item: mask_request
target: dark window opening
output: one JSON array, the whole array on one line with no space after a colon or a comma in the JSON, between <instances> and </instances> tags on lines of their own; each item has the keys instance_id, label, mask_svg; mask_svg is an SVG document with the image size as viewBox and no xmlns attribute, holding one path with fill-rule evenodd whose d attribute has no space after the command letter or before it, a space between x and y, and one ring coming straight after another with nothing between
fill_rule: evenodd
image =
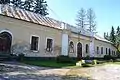
<instances>
[{"instance_id":1,"label":"dark window opening","mask_svg":"<svg viewBox=\"0 0 120 80\"><path fill-rule=\"evenodd\" d=\"M46 50L48 51L52 51L53 40L51 39L47 39L47 43Z\"/></svg>"},{"instance_id":2,"label":"dark window opening","mask_svg":"<svg viewBox=\"0 0 120 80\"><path fill-rule=\"evenodd\" d=\"M103 47L101 47L101 54L103 54Z\"/></svg>"},{"instance_id":3,"label":"dark window opening","mask_svg":"<svg viewBox=\"0 0 120 80\"><path fill-rule=\"evenodd\" d=\"M107 47L106 49L106 56L108 54Z\"/></svg>"},{"instance_id":4,"label":"dark window opening","mask_svg":"<svg viewBox=\"0 0 120 80\"><path fill-rule=\"evenodd\" d=\"M31 43L31 50L35 50L36 52L38 49L38 42L39 38L34 36L32 36Z\"/></svg>"},{"instance_id":5,"label":"dark window opening","mask_svg":"<svg viewBox=\"0 0 120 80\"><path fill-rule=\"evenodd\" d=\"M86 46L86 53L89 53L89 47L87 43Z\"/></svg>"},{"instance_id":6,"label":"dark window opening","mask_svg":"<svg viewBox=\"0 0 120 80\"><path fill-rule=\"evenodd\" d=\"M99 47L97 47L97 54L99 54Z\"/></svg>"}]
</instances>

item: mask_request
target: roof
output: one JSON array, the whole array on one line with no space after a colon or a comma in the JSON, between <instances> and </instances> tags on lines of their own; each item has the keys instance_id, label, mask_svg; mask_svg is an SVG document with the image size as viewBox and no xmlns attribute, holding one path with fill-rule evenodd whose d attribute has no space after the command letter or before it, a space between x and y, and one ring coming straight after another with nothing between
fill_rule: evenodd
<instances>
[{"instance_id":1,"label":"roof","mask_svg":"<svg viewBox=\"0 0 120 80\"><path fill-rule=\"evenodd\" d=\"M106 40L106 39L101 37L98 35L94 35L94 38L98 40L106 42L111 43L110 41Z\"/></svg>"},{"instance_id":2,"label":"roof","mask_svg":"<svg viewBox=\"0 0 120 80\"><path fill-rule=\"evenodd\" d=\"M39 14L35 13L25 10L18 8L14 8L13 6L7 5L2 5L3 7L1 14L7 16L12 17L18 19L25 20L26 21L35 23L47 26L59 29L63 29L62 25L61 27L62 22L59 21L51 18L42 16Z\"/></svg>"},{"instance_id":3,"label":"roof","mask_svg":"<svg viewBox=\"0 0 120 80\"><path fill-rule=\"evenodd\" d=\"M85 29L81 28L77 28L77 27L71 25L64 22L59 21L51 18L42 16L39 14L35 13L25 10L18 8L14 8L13 6L7 5L2 5L3 6L2 11L2 13L0 10L1 13L0 14L14 18L30 22L37 23L38 24L47 26L59 29L64 29L62 28L69 29L72 31L70 32L77 33L78 35L79 31L81 35L88 36L90 37L93 36L93 33L90 32ZM103 38L98 35L94 35L94 38L98 40L106 42L111 43L111 42ZM0 5L1 6L1 3Z\"/></svg>"}]
</instances>

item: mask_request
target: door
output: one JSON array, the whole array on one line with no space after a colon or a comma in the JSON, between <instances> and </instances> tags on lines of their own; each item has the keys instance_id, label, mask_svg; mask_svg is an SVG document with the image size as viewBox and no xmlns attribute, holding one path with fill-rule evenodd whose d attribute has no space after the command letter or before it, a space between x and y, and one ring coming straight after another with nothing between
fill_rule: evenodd
<instances>
[{"instance_id":1,"label":"door","mask_svg":"<svg viewBox=\"0 0 120 80\"><path fill-rule=\"evenodd\" d=\"M0 52L10 53L11 49L11 45L12 37L10 33L6 32L2 32L1 34L0 32Z\"/></svg>"},{"instance_id":2,"label":"door","mask_svg":"<svg viewBox=\"0 0 120 80\"><path fill-rule=\"evenodd\" d=\"M79 61L82 57L82 44L79 42L77 45L77 57Z\"/></svg>"}]
</instances>

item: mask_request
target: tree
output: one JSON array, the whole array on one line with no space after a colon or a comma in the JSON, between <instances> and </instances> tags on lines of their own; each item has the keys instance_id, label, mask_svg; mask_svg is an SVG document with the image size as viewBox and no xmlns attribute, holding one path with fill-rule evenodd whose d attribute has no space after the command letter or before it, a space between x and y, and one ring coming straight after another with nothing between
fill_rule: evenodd
<instances>
[{"instance_id":1,"label":"tree","mask_svg":"<svg viewBox=\"0 0 120 80\"><path fill-rule=\"evenodd\" d=\"M110 35L110 40L114 45L116 41L116 40L114 28L112 25L112 29Z\"/></svg>"},{"instance_id":2,"label":"tree","mask_svg":"<svg viewBox=\"0 0 120 80\"><path fill-rule=\"evenodd\" d=\"M44 16L48 15L47 8L47 2L43 0L35 0L35 4L34 11L36 13L38 13Z\"/></svg>"},{"instance_id":3,"label":"tree","mask_svg":"<svg viewBox=\"0 0 120 80\"><path fill-rule=\"evenodd\" d=\"M106 40L106 32L104 32L104 37Z\"/></svg>"},{"instance_id":4,"label":"tree","mask_svg":"<svg viewBox=\"0 0 120 80\"><path fill-rule=\"evenodd\" d=\"M12 5L15 7L23 8L22 7L22 3L24 3L20 0L11 0Z\"/></svg>"},{"instance_id":5,"label":"tree","mask_svg":"<svg viewBox=\"0 0 120 80\"><path fill-rule=\"evenodd\" d=\"M10 0L0 0L0 4L6 4L10 3Z\"/></svg>"},{"instance_id":6,"label":"tree","mask_svg":"<svg viewBox=\"0 0 120 80\"><path fill-rule=\"evenodd\" d=\"M76 18L77 24L75 24L79 27L85 28L84 27L85 23L86 11L82 8L78 11L77 20Z\"/></svg>"},{"instance_id":7,"label":"tree","mask_svg":"<svg viewBox=\"0 0 120 80\"><path fill-rule=\"evenodd\" d=\"M35 5L34 2L36 1L32 0L25 0L23 5L23 9L30 11L35 11L33 10Z\"/></svg>"},{"instance_id":8,"label":"tree","mask_svg":"<svg viewBox=\"0 0 120 80\"><path fill-rule=\"evenodd\" d=\"M120 35L120 30L119 25L117 28L116 35Z\"/></svg>"},{"instance_id":9,"label":"tree","mask_svg":"<svg viewBox=\"0 0 120 80\"><path fill-rule=\"evenodd\" d=\"M96 19L95 14L92 8L91 8L87 10L87 14L88 26L89 26L88 29L90 32L95 32L96 30L96 26L95 17Z\"/></svg>"},{"instance_id":10,"label":"tree","mask_svg":"<svg viewBox=\"0 0 120 80\"><path fill-rule=\"evenodd\" d=\"M116 44L117 50L119 50L120 44L120 29L118 25L116 33Z\"/></svg>"}]
</instances>

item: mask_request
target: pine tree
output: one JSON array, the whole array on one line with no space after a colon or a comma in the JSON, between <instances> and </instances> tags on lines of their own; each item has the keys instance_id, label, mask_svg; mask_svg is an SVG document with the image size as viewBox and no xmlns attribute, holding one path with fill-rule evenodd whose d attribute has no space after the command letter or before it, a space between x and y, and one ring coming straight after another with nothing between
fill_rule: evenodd
<instances>
[{"instance_id":1,"label":"pine tree","mask_svg":"<svg viewBox=\"0 0 120 80\"><path fill-rule=\"evenodd\" d=\"M110 41L115 44L116 40L114 28L112 25L112 29L110 35Z\"/></svg>"},{"instance_id":2,"label":"pine tree","mask_svg":"<svg viewBox=\"0 0 120 80\"><path fill-rule=\"evenodd\" d=\"M11 0L12 5L15 7L23 8L22 7L22 3L24 3L20 0Z\"/></svg>"},{"instance_id":3,"label":"pine tree","mask_svg":"<svg viewBox=\"0 0 120 80\"><path fill-rule=\"evenodd\" d=\"M116 47L119 48L120 44L120 29L118 25L116 33Z\"/></svg>"},{"instance_id":4,"label":"pine tree","mask_svg":"<svg viewBox=\"0 0 120 80\"><path fill-rule=\"evenodd\" d=\"M104 32L104 37L106 40L106 32Z\"/></svg>"},{"instance_id":5,"label":"pine tree","mask_svg":"<svg viewBox=\"0 0 120 80\"><path fill-rule=\"evenodd\" d=\"M47 8L47 2L43 0L35 0L35 4L34 11L36 13L42 14L40 15L44 16L48 15Z\"/></svg>"},{"instance_id":6,"label":"pine tree","mask_svg":"<svg viewBox=\"0 0 120 80\"><path fill-rule=\"evenodd\" d=\"M86 11L82 8L78 11L77 20L76 18L77 24L75 24L79 27L85 28L84 24L85 26L85 23Z\"/></svg>"},{"instance_id":7,"label":"pine tree","mask_svg":"<svg viewBox=\"0 0 120 80\"><path fill-rule=\"evenodd\" d=\"M34 7L35 3L34 5L34 0L25 0L23 5L23 9L30 11L33 11Z\"/></svg>"},{"instance_id":8,"label":"pine tree","mask_svg":"<svg viewBox=\"0 0 120 80\"><path fill-rule=\"evenodd\" d=\"M0 4L9 4L10 2L10 0L0 0Z\"/></svg>"},{"instance_id":9,"label":"pine tree","mask_svg":"<svg viewBox=\"0 0 120 80\"><path fill-rule=\"evenodd\" d=\"M89 26L88 30L91 32L95 32L96 30L96 26L95 17L96 19L95 14L92 8L91 8L87 10L87 14L88 26Z\"/></svg>"},{"instance_id":10,"label":"pine tree","mask_svg":"<svg viewBox=\"0 0 120 80\"><path fill-rule=\"evenodd\" d=\"M119 25L117 28L116 35L120 35L120 30Z\"/></svg>"}]
</instances>

